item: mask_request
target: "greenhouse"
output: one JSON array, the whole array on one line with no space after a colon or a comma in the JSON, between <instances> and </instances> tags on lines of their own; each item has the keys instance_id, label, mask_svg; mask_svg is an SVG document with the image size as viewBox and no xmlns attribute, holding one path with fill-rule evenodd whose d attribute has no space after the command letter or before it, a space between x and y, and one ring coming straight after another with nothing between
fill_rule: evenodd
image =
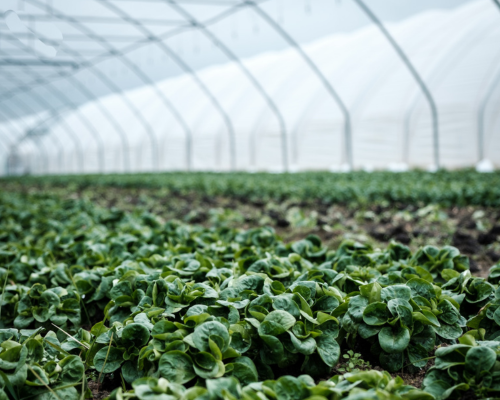
<instances>
[{"instance_id":1,"label":"greenhouse","mask_svg":"<svg viewBox=\"0 0 500 400\"><path fill-rule=\"evenodd\" d=\"M0 400L500 400L500 18L499 0L0 0Z\"/></svg>"},{"instance_id":2,"label":"greenhouse","mask_svg":"<svg viewBox=\"0 0 500 400\"><path fill-rule=\"evenodd\" d=\"M427 169L473 167L479 164L490 168L500 163L500 125L497 110L500 99L500 74L497 51L500 34L499 14L491 0L465 2L458 7L424 10L385 25L369 24L348 32L333 33L307 43L299 43L271 17L269 6L245 2L229 7L172 3L170 12L185 22L178 27L173 24L161 35L158 20L150 20L159 4L145 11L142 23L132 2L119 5L106 1L85 12L85 18L67 17L62 11L40 3L25 1L24 9L40 27L36 34L53 34L43 23L59 21L66 39L55 46L65 56L63 61L50 61L41 54L43 43L32 48L26 39L5 40L1 79L5 92L0 127L4 173L72 173L189 170L228 171L274 171L374 169L404 170L415 167ZM235 41L216 36L222 21L237 17L238 13L264 29L289 45L285 49L265 51L249 57L239 57ZM205 53L218 53L217 63L196 69L181 52L175 36L186 35L186 23L196 34L197 46L207 46ZM140 45L152 61L157 55L181 71L165 80L148 77L136 54L141 51ZM115 18L122 21L122 33L106 39L109 34L88 15L95 12L95 21ZM116 82L106 63L142 83L133 88L123 88ZM83 50L67 48L83 38L102 53L90 59ZM7 37L17 32L16 15L11 11L3 29ZM129 53L124 43L130 30L141 42ZM364 14L364 8L350 9L339 3L337 12ZM110 93L96 96L95 85L104 86ZM364 18L379 18L369 8ZM198 25L209 16L207 25ZM11 49L17 57L7 57Z\"/></svg>"}]
</instances>

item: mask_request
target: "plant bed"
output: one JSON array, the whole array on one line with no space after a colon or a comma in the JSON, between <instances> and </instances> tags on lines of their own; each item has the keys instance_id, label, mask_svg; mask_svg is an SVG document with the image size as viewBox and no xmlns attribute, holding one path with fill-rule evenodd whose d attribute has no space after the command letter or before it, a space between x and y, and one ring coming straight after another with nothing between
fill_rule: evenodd
<instances>
[{"instance_id":1,"label":"plant bed","mask_svg":"<svg viewBox=\"0 0 500 400\"><path fill-rule=\"evenodd\" d=\"M354 202L350 204L327 204L315 197L299 201L295 200L251 202L231 196L208 196L201 191L195 191L188 194L173 193L166 188L122 187L104 185L97 177L87 177L89 183L85 186L74 183L64 186L56 186L57 178L43 177L36 180L25 178L6 181L5 190L18 193L44 195L74 200L81 199L109 209L114 208L127 212L147 211L166 221L176 219L192 224L200 224L206 227L223 226L251 229L271 225L286 244L299 240L311 234L317 235L330 248L337 248L343 240L350 239L369 244L373 247L385 247L393 240L408 245L413 252L426 245L441 247L451 244L470 259L470 270L475 276L487 277L490 266L500 261L500 212L498 208L479 205L449 206L436 204L416 203L407 204L384 201L361 204ZM484 176L479 174L477 180ZM72 182L68 177L64 180Z\"/></svg>"},{"instance_id":2,"label":"plant bed","mask_svg":"<svg viewBox=\"0 0 500 400\"><path fill-rule=\"evenodd\" d=\"M28 398L75 399L110 395L111 399L138 398L142 400L199 399L272 399L397 398L406 399L459 398L472 389L477 396L488 397L499 395L497 385L500 326L499 265L493 268L489 279L471 276L469 259L453 246L425 246L415 250L394 241L381 249L349 239L330 249L314 234L286 243L269 226L242 230L222 222L206 226L164 220L145 210L126 211L99 207L85 200L33 194L0 193L0 277L2 284L0 324L0 397L18 400ZM350 350L357 351L375 368L383 368L394 375L374 369L343 373L339 364ZM421 378L421 369L425 371L423 391L395 376L401 371ZM88 378L89 374L106 381L98 389ZM418 379L405 378L418 386ZM434 366L428 367L435 352ZM479 366L471 371L473 361Z\"/></svg>"}]
</instances>

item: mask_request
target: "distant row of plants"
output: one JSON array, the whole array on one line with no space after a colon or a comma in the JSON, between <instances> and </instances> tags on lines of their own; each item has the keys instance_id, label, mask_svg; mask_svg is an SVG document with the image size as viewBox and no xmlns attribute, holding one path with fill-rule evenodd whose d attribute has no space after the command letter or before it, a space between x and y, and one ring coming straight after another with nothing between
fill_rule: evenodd
<instances>
[{"instance_id":1,"label":"distant row of plants","mask_svg":"<svg viewBox=\"0 0 500 400\"><path fill-rule=\"evenodd\" d=\"M316 200L328 203L359 204L392 202L399 202L408 204L423 203L438 203L449 206L464 205L500 206L500 172L484 174L469 170L439 171L435 173L420 171L413 171L401 173L381 172L359 172L345 173L309 172L292 174L246 173L184 173L180 172L172 173L126 174L33 177L3 178L1 182L49 188L53 185L60 185L74 189L97 185L109 187L132 188L162 188L168 193L185 195L195 193L211 196L229 196L251 201L283 200L310 201Z\"/></svg>"},{"instance_id":2,"label":"distant row of plants","mask_svg":"<svg viewBox=\"0 0 500 400\"><path fill-rule=\"evenodd\" d=\"M34 397L75 400L86 393L85 379L93 370L100 381L105 374L118 374L122 383L111 396L117 399L136 397L142 400L198 399L357 399L366 398L439 399L460 397L460 391L472 389L485 396L500 395L500 292L500 265L494 266L488 279L471 276L468 259L455 248L426 246L413 253L408 247L393 242L383 250L347 240L331 251L314 234L289 244L283 243L271 228L258 228L245 231L226 227L209 228L172 221L164 223L148 212L126 213L116 209L103 209L81 200L62 200L48 196L24 196L2 193L0 199L0 399L20 400ZM424 368L435 352L436 363L424 380L424 393L379 371L361 371L330 378L345 358L361 348L368 349L362 355L389 372Z\"/></svg>"}]
</instances>

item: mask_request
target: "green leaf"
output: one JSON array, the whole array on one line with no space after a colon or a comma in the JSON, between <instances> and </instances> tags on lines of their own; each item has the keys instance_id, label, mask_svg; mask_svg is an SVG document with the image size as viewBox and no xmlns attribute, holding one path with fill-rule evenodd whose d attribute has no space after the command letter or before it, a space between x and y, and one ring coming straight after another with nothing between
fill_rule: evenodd
<instances>
[{"instance_id":1,"label":"green leaf","mask_svg":"<svg viewBox=\"0 0 500 400\"><path fill-rule=\"evenodd\" d=\"M281 310L286 311L296 318L300 318L300 309L296 302L293 299L293 295L289 294L284 294L274 297L273 301L272 306L275 310Z\"/></svg>"},{"instance_id":2,"label":"green leaf","mask_svg":"<svg viewBox=\"0 0 500 400\"><path fill-rule=\"evenodd\" d=\"M425 367L428 362L427 358L429 357L428 352L424 347L419 344L414 343L411 341L407 348L407 352L409 361L416 367L421 368Z\"/></svg>"},{"instance_id":3,"label":"green leaf","mask_svg":"<svg viewBox=\"0 0 500 400\"><path fill-rule=\"evenodd\" d=\"M316 342L313 337L308 337L304 339L300 339L296 337L293 333L289 331L289 335L292 343L296 351L305 355L309 355L313 353L316 349Z\"/></svg>"},{"instance_id":4,"label":"green leaf","mask_svg":"<svg viewBox=\"0 0 500 400\"><path fill-rule=\"evenodd\" d=\"M222 340L222 345L220 348L221 352L224 352L228 349L230 340L229 334L227 329L224 325L217 321L209 321L203 323L195 328L192 338L194 344L197 349L201 351L210 352L210 347L209 340L210 336L219 336Z\"/></svg>"},{"instance_id":5,"label":"green leaf","mask_svg":"<svg viewBox=\"0 0 500 400\"><path fill-rule=\"evenodd\" d=\"M382 288L378 282L372 282L372 283L360 286L359 289L361 295L367 298L370 304L376 302L380 302L381 300L381 294Z\"/></svg>"},{"instance_id":6,"label":"green leaf","mask_svg":"<svg viewBox=\"0 0 500 400\"><path fill-rule=\"evenodd\" d=\"M70 355L61 360L58 365L62 368L59 378L61 382L65 385L76 383L81 381L85 369L81 359L75 355ZM108 359L109 362L109 356Z\"/></svg>"},{"instance_id":7,"label":"green leaf","mask_svg":"<svg viewBox=\"0 0 500 400\"><path fill-rule=\"evenodd\" d=\"M303 298L301 294L297 292L297 293L294 294L294 301L298 302L301 311L301 315L307 318L307 316L312 318L313 315L309 305L305 299Z\"/></svg>"},{"instance_id":8,"label":"green leaf","mask_svg":"<svg viewBox=\"0 0 500 400\"><path fill-rule=\"evenodd\" d=\"M136 323L131 323L126 326L122 331L122 340L128 341L133 343L137 347L142 347L148 342L150 337L150 333L146 326L142 324Z\"/></svg>"},{"instance_id":9,"label":"green leaf","mask_svg":"<svg viewBox=\"0 0 500 400\"><path fill-rule=\"evenodd\" d=\"M436 368L442 369L446 369L453 366L458 365L465 365L465 353L471 348L467 345L458 344L456 345L452 345L445 347L438 348L435 352L436 359L435 360L435 364Z\"/></svg>"},{"instance_id":10,"label":"green leaf","mask_svg":"<svg viewBox=\"0 0 500 400\"><path fill-rule=\"evenodd\" d=\"M134 317L134 322L142 325L145 327L150 331L152 330L154 326L153 325L150 321L146 313L140 313Z\"/></svg>"},{"instance_id":11,"label":"green leaf","mask_svg":"<svg viewBox=\"0 0 500 400\"><path fill-rule=\"evenodd\" d=\"M245 386L258 381L258 374L255 365L251 359L247 357L239 357L234 359L232 363L227 365L232 365L231 376L235 377L239 381L242 386Z\"/></svg>"},{"instance_id":12,"label":"green leaf","mask_svg":"<svg viewBox=\"0 0 500 400\"><path fill-rule=\"evenodd\" d=\"M456 278L461 275L460 274L458 271L451 269L443 269L441 272L441 276L447 281L451 280L452 278Z\"/></svg>"},{"instance_id":13,"label":"green leaf","mask_svg":"<svg viewBox=\"0 0 500 400\"><path fill-rule=\"evenodd\" d=\"M467 294L466 297L466 301L470 303L477 303L482 301L486 299L492 295L495 290L493 286L489 283L479 278L475 278L470 284L466 290Z\"/></svg>"},{"instance_id":14,"label":"green leaf","mask_svg":"<svg viewBox=\"0 0 500 400\"><path fill-rule=\"evenodd\" d=\"M340 303L338 299L336 297L332 296L324 296L317 300L314 306L314 310L318 311L322 311L328 313L332 312L334 310L338 307Z\"/></svg>"},{"instance_id":15,"label":"green leaf","mask_svg":"<svg viewBox=\"0 0 500 400\"><path fill-rule=\"evenodd\" d=\"M136 380L143 377L146 371L142 370L138 370L137 362L130 361L126 361L123 365L121 369L121 372L125 381L130 384Z\"/></svg>"},{"instance_id":16,"label":"green leaf","mask_svg":"<svg viewBox=\"0 0 500 400\"><path fill-rule=\"evenodd\" d=\"M411 343L417 344L421 346L428 352L434 351L436 335L434 331L431 326L424 326L421 332L417 334L414 333L411 338Z\"/></svg>"},{"instance_id":17,"label":"green leaf","mask_svg":"<svg viewBox=\"0 0 500 400\"><path fill-rule=\"evenodd\" d=\"M59 296L50 290L45 290L41 295L38 301L38 306L33 307L33 316L37 321L42 322L46 322L51 316L55 314L56 308L60 305L60 301Z\"/></svg>"},{"instance_id":18,"label":"green leaf","mask_svg":"<svg viewBox=\"0 0 500 400\"><path fill-rule=\"evenodd\" d=\"M465 357L465 367L468 371L477 375L484 371L490 371L494 366L497 359L497 355L495 351L490 348L486 347L472 347L467 353Z\"/></svg>"},{"instance_id":19,"label":"green leaf","mask_svg":"<svg viewBox=\"0 0 500 400\"><path fill-rule=\"evenodd\" d=\"M287 331L295 324L296 320L291 314L285 311L280 310L276 310L268 314L261 323L258 330L260 335L271 335L276 336Z\"/></svg>"},{"instance_id":20,"label":"green leaf","mask_svg":"<svg viewBox=\"0 0 500 400\"><path fill-rule=\"evenodd\" d=\"M439 319L447 324L451 325L457 323L458 320L460 315L450 301L446 300L442 300L438 305L438 309L443 313L439 315Z\"/></svg>"},{"instance_id":21,"label":"green leaf","mask_svg":"<svg viewBox=\"0 0 500 400\"><path fill-rule=\"evenodd\" d=\"M349 313L345 313L343 317L341 321L342 321L342 328L347 332L352 334L356 334L358 329L359 323L354 322L350 316Z\"/></svg>"},{"instance_id":22,"label":"green leaf","mask_svg":"<svg viewBox=\"0 0 500 400\"><path fill-rule=\"evenodd\" d=\"M106 358L108 351L108 345L98 351L95 355L93 360L96 370L100 373L110 373L116 371L124 361L122 351L114 347L109 348L109 354L106 360Z\"/></svg>"},{"instance_id":23,"label":"green leaf","mask_svg":"<svg viewBox=\"0 0 500 400\"><path fill-rule=\"evenodd\" d=\"M284 355L284 351L283 346L279 339L278 339L273 336L265 335L261 335L260 337L264 344L260 350L261 361L265 364L276 364L281 361Z\"/></svg>"},{"instance_id":24,"label":"green leaf","mask_svg":"<svg viewBox=\"0 0 500 400\"><path fill-rule=\"evenodd\" d=\"M332 319L327 320L319 325L316 329L324 333L325 334L330 336L334 338L337 338L339 334L339 324L337 320L335 318L331 317ZM318 320L321 316L321 313L318 313ZM314 332L310 333L314 335ZM293 327L297 326L297 324ZM295 334L295 330L294 328L294 332Z\"/></svg>"},{"instance_id":25,"label":"green leaf","mask_svg":"<svg viewBox=\"0 0 500 400\"><path fill-rule=\"evenodd\" d=\"M361 322L363 319L363 314L364 310L368 305L368 299L362 296L355 296L351 298L350 297L349 303L348 312L353 321L357 322Z\"/></svg>"},{"instance_id":26,"label":"green leaf","mask_svg":"<svg viewBox=\"0 0 500 400\"><path fill-rule=\"evenodd\" d=\"M90 333L96 337L97 337L104 333L106 333L110 329L105 326L103 321L96 323L91 329Z\"/></svg>"},{"instance_id":27,"label":"green leaf","mask_svg":"<svg viewBox=\"0 0 500 400\"><path fill-rule=\"evenodd\" d=\"M125 280L118 283L114 286L112 288L109 292L109 297L114 300L122 296L131 296L132 294L132 289L131 284L129 281Z\"/></svg>"},{"instance_id":28,"label":"green leaf","mask_svg":"<svg viewBox=\"0 0 500 400\"><path fill-rule=\"evenodd\" d=\"M193 359L196 365L201 368L208 370L212 370L217 369L217 361L214 356L210 353L204 352L198 352L200 353L193 354Z\"/></svg>"},{"instance_id":29,"label":"green leaf","mask_svg":"<svg viewBox=\"0 0 500 400\"><path fill-rule=\"evenodd\" d=\"M407 286L411 289L412 296L421 296L428 300L430 300L436 297L435 289L432 284L420 278L413 278L407 282Z\"/></svg>"},{"instance_id":30,"label":"green leaf","mask_svg":"<svg viewBox=\"0 0 500 400\"><path fill-rule=\"evenodd\" d=\"M383 368L390 372L395 372L400 370L403 368L403 364L404 354L402 353L394 353L390 354L385 352L381 352L379 356L379 360L382 367Z\"/></svg>"},{"instance_id":31,"label":"green leaf","mask_svg":"<svg viewBox=\"0 0 500 400\"><path fill-rule=\"evenodd\" d=\"M21 314L17 315L14 321L14 326L19 329L28 328L32 323L35 319L30 315L26 315Z\"/></svg>"},{"instance_id":32,"label":"green leaf","mask_svg":"<svg viewBox=\"0 0 500 400\"><path fill-rule=\"evenodd\" d=\"M174 332L178 329L173 322L165 320L159 320L154 326L152 330L151 334L154 338L162 340L166 340L169 336L170 334Z\"/></svg>"},{"instance_id":33,"label":"green leaf","mask_svg":"<svg viewBox=\"0 0 500 400\"><path fill-rule=\"evenodd\" d=\"M437 335L441 336L442 338L451 340L453 339L457 339L463 334L463 330L462 329L458 324L448 325L444 324L438 327L432 326L433 330L435 331Z\"/></svg>"},{"instance_id":34,"label":"green leaf","mask_svg":"<svg viewBox=\"0 0 500 400\"><path fill-rule=\"evenodd\" d=\"M396 353L400 353L404 351L408 345L410 341L410 333L408 329L397 325L394 327L386 327L381 329L378 335L380 345L384 351L391 354Z\"/></svg>"},{"instance_id":35,"label":"green leaf","mask_svg":"<svg viewBox=\"0 0 500 400\"><path fill-rule=\"evenodd\" d=\"M278 400L300 400L305 398L308 394L308 390L306 386L302 381L297 378L290 376L283 376L276 381L275 388L276 395Z\"/></svg>"},{"instance_id":36,"label":"green leaf","mask_svg":"<svg viewBox=\"0 0 500 400\"><path fill-rule=\"evenodd\" d=\"M405 305L406 301L401 299L390 300L388 307L391 311L393 315L399 317L400 322L402 326L409 329L413 327L413 320L412 309L410 305L408 304ZM391 302L397 302L396 304Z\"/></svg>"},{"instance_id":37,"label":"green leaf","mask_svg":"<svg viewBox=\"0 0 500 400\"><path fill-rule=\"evenodd\" d=\"M363 319L364 323L368 325L375 326L384 325L388 321L389 315L387 309L387 305L382 302L375 302L370 304L364 309L363 314Z\"/></svg>"},{"instance_id":38,"label":"green leaf","mask_svg":"<svg viewBox=\"0 0 500 400\"><path fill-rule=\"evenodd\" d=\"M413 319L425 325L432 325L438 327L441 325L435 315L431 312L427 310L421 310L421 312L413 312L412 315Z\"/></svg>"},{"instance_id":39,"label":"green leaf","mask_svg":"<svg viewBox=\"0 0 500 400\"><path fill-rule=\"evenodd\" d=\"M208 391L211 396L210 398L220 399L224 399L228 394L234 397L232 398L240 398L241 394L241 388L239 382L233 377L227 377L229 378L212 379L206 380L206 386ZM228 399L232 399L229 396ZM227 393L226 396L223 394Z\"/></svg>"},{"instance_id":40,"label":"green leaf","mask_svg":"<svg viewBox=\"0 0 500 400\"><path fill-rule=\"evenodd\" d=\"M172 382L182 384L186 383L193 379L196 376L193 369L193 361L190 356L183 352L176 350L165 353L161 357L159 363L159 371L161 376Z\"/></svg>"},{"instance_id":41,"label":"green leaf","mask_svg":"<svg viewBox=\"0 0 500 400\"><path fill-rule=\"evenodd\" d=\"M370 326L364 323L360 323L358 327L358 332L360 336L364 339L367 339L379 333L381 327L375 326Z\"/></svg>"},{"instance_id":42,"label":"green leaf","mask_svg":"<svg viewBox=\"0 0 500 400\"><path fill-rule=\"evenodd\" d=\"M338 363L340 356L340 347L337 341L333 337L329 335L323 334L316 338L316 342L318 353L323 361L330 367L334 367Z\"/></svg>"},{"instance_id":43,"label":"green leaf","mask_svg":"<svg viewBox=\"0 0 500 400\"><path fill-rule=\"evenodd\" d=\"M411 290L409 286L403 285L392 285L387 287L386 287L381 290L381 299L384 301L388 301L393 299L397 299L410 300L411 296Z\"/></svg>"}]
</instances>

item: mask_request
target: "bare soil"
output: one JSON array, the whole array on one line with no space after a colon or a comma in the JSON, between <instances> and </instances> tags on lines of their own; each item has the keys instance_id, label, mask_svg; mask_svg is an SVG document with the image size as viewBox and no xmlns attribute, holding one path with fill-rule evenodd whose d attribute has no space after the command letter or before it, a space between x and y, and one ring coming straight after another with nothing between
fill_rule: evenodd
<instances>
[{"instance_id":1,"label":"bare soil","mask_svg":"<svg viewBox=\"0 0 500 400\"><path fill-rule=\"evenodd\" d=\"M88 386L91 391L94 400L101 400L105 398L110 397L109 396L111 392L103 389L100 386L96 381L89 380L88 382Z\"/></svg>"}]
</instances>

